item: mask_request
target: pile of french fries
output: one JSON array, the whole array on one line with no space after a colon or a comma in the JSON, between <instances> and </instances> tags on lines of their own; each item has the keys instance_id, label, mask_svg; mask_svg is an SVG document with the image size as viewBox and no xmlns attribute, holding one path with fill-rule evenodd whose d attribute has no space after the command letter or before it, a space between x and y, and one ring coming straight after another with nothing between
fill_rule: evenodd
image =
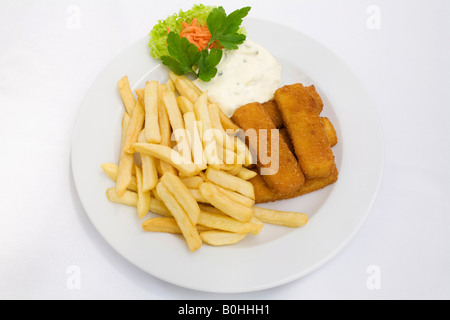
<instances>
[{"instance_id":1,"label":"pile of french fries","mask_svg":"<svg viewBox=\"0 0 450 320\"><path fill-rule=\"evenodd\" d=\"M299 228L307 223L308 217L303 213L277 211L254 206L255 198L253 186L248 180L255 176L256 172L249 169L254 162L252 154L244 142L235 135L229 134L229 130L239 129L220 109L218 105L209 101L207 92L202 92L191 80L184 76L178 76L170 72L169 80L163 84L153 80L146 82L145 88L135 89L137 99L132 92L127 75L118 81L118 87L125 109L122 121L122 133L119 163L103 163L100 168L115 182L115 186L107 189L106 196L112 202L136 207L138 218L143 219L142 228L146 231L182 234L190 251L198 250L204 243L216 246L235 244L245 238L247 234L256 235L260 233L265 223ZM161 216L147 218L147 213L154 213Z\"/></svg>"}]
</instances>

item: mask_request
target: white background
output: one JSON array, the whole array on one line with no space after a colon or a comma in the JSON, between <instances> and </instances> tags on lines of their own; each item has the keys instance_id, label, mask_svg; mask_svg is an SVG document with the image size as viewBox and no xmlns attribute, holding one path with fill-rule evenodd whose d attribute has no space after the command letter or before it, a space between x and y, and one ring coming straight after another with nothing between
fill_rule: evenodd
<instances>
[{"instance_id":1,"label":"white background","mask_svg":"<svg viewBox=\"0 0 450 320\"><path fill-rule=\"evenodd\" d=\"M70 160L72 128L84 96L96 77L117 54L148 33L157 20L197 2L181 1L105 1L10 1L0 0L0 298L5 299L450 299L450 138L450 2L444 0L422 1L341 0L289 1L203 1L203 3L223 5L228 12L246 5L252 5L251 16L282 23L299 30L327 46L349 65L368 91L380 114L385 142L385 166L381 186L370 214L355 238L334 258L324 266L303 278L282 286L258 292L235 294L214 294L194 291L166 283L147 274L130 264L111 248L96 231L81 206L72 178ZM80 272L80 288L73 289L66 284L74 265ZM372 265L380 272L380 288L371 288L367 284ZM373 4L381 15L379 29L369 28L372 15Z\"/></svg>"}]
</instances>

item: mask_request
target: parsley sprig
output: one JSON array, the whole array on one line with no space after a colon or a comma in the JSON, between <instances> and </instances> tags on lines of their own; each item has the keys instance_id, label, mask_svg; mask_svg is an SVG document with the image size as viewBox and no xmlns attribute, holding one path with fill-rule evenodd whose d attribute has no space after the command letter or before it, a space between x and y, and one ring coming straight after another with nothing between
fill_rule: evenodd
<instances>
[{"instance_id":1,"label":"parsley sprig","mask_svg":"<svg viewBox=\"0 0 450 320\"><path fill-rule=\"evenodd\" d=\"M221 6L212 10L207 19L206 24L211 34L211 38L205 50L199 51L196 46L187 39L172 31L168 35L167 40L169 56L161 56L162 63L171 69L176 75L183 75L188 73L192 73L203 81L207 82L214 78L217 72L217 66L221 60L223 51L215 48L209 49L210 45L216 42L219 48L224 48L230 50L237 49L239 44L243 44L247 36L238 32L243 19L250 12L251 7L245 7L234 11L227 16L224 8Z\"/></svg>"}]
</instances>

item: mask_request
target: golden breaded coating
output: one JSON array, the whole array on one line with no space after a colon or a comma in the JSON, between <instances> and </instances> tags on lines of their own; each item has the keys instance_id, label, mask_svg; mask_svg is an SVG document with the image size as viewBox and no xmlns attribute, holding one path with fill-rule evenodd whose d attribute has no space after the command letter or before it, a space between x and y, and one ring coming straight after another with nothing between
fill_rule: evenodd
<instances>
[{"instance_id":1,"label":"golden breaded coating","mask_svg":"<svg viewBox=\"0 0 450 320\"><path fill-rule=\"evenodd\" d=\"M327 177L311 179L307 179L301 187L296 191L288 195L278 194L265 183L263 178L259 174L253 178L249 180L253 185L255 194L255 203L263 203L293 198L321 189L337 181L338 177L338 170L334 164L331 174Z\"/></svg>"},{"instance_id":2,"label":"golden breaded coating","mask_svg":"<svg viewBox=\"0 0 450 320\"><path fill-rule=\"evenodd\" d=\"M332 147L337 144L338 138L334 127L330 120L326 117L321 117L321 120L327 135L328 139L330 143L330 147ZM280 129L280 134L281 134L288 145L289 149L295 154L294 146L287 130L284 126L283 128Z\"/></svg>"},{"instance_id":3,"label":"golden breaded coating","mask_svg":"<svg viewBox=\"0 0 450 320\"><path fill-rule=\"evenodd\" d=\"M317 92L315 86L313 85L309 85L311 86L306 87L307 92L314 98L318 106L319 110L319 114L322 112L324 104L323 101L320 96Z\"/></svg>"},{"instance_id":4,"label":"golden breaded coating","mask_svg":"<svg viewBox=\"0 0 450 320\"><path fill-rule=\"evenodd\" d=\"M321 109L315 99L309 94L307 89L302 84L296 84L292 85L287 85L276 90L274 95L279 109L282 115L284 123L288 131L292 141L298 161L305 176L310 179L317 178L326 177L331 174L334 163L334 156L327 136L319 115Z\"/></svg>"},{"instance_id":5,"label":"golden breaded coating","mask_svg":"<svg viewBox=\"0 0 450 320\"><path fill-rule=\"evenodd\" d=\"M294 155L295 157L295 152L293 144L288 132L286 128L284 127L280 129L280 134L286 142L290 150Z\"/></svg>"},{"instance_id":6,"label":"golden breaded coating","mask_svg":"<svg viewBox=\"0 0 450 320\"><path fill-rule=\"evenodd\" d=\"M249 147L257 151L257 164L258 170L261 174L263 170L271 167L277 171L270 174L262 174L262 178L272 189L281 194L289 194L299 189L304 182L305 178L298 162L281 135L279 135L278 143L278 147L272 143L272 130L277 130L273 122L263 108L262 104L255 102L243 106L237 109L231 119L248 134L250 129L254 129L258 139L249 139ZM267 152L261 152L258 147L262 143L267 145ZM265 143L262 129L267 133ZM267 153L267 160L261 158ZM272 160L267 164L268 159Z\"/></svg>"},{"instance_id":7,"label":"golden breaded coating","mask_svg":"<svg viewBox=\"0 0 450 320\"><path fill-rule=\"evenodd\" d=\"M277 104L275 100L273 99L272 99L262 104L266 112L274 123L275 127L279 129L283 127L284 125L281 113L279 112Z\"/></svg>"},{"instance_id":8,"label":"golden breaded coating","mask_svg":"<svg viewBox=\"0 0 450 320\"><path fill-rule=\"evenodd\" d=\"M321 120L328 138L331 147L332 147L337 144L338 140L336 132L334 127L330 120L326 117L321 117Z\"/></svg>"}]
</instances>

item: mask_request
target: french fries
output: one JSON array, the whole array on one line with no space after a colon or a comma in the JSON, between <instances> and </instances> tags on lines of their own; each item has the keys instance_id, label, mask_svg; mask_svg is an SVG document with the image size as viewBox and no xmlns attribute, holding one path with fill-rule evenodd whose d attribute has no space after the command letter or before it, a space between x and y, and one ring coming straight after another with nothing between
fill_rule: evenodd
<instances>
[{"instance_id":1,"label":"french fries","mask_svg":"<svg viewBox=\"0 0 450 320\"><path fill-rule=\"evenodd\" d=\"M145 220L142 224L143 231L159 232L168 233L181 234L182 232L175 219L171 217L156 217ZM207 227L197 225L196 228L198 232L212 231L212 229Z\"/></svg>"},{"instance_id":2,"label":"french fries","mask_svg":"<svg viewBox=\"0 0 450 320\"><path fill-rule=\"evenodd\" d=\"M161 143L161 137L158 118L158 82L153 80L146 83L144 91L145 111L145 135L147 142L152 143Z\"/></svg>"},{"instance_id":3,"label":"french fries","mask_svg":"<svg viewBox=\"0 0 450 320\"><path fill-rule=\"evenodd\" d=\"M107 197L109 201L116 203L134 207L137 207L138 195L137 193L132 191L126 190L125 191L122 196L118 195L115 188L108 188L106 192Z\"/></svg>"},{"instance_id":4,"label":"french fries","mask_svg":"<svg viewBox=\"0 0 450 320\"><path fill-rule=\"evenodd\" d=\"M198 172L198 167L192 162L185 159L181 154L169 147L161 145L148 143L135 143L134 146L135 150L142 153L151 155L152 156L168 163L177 169L181 172L186 176L195 176Z\"/></svg>"},{"instance_id":5,"label":"french fries","mask_svg":"<svg viewBox=\"0 0 450 320\"><path fill-rule=\"evenodd\" d=\"M208 200L212 205L225 213L239 221L247 222L253 215L253 211L252 209L234 201L224 193L223 193L212 184L213 183L206 182L200 185L199 189L204 198Z\"/></svg>"},{"instance_id":6,"label":"french fries","mask_svg":"<svg viewBox=\"0 0 450 320\"><path fill-rule=\"evenodd\" d=\"M120 155L119 160L117 177L116 182L116 191L119 197L122 196L130 184L132 177L132 172L134 160L134 155L125 151L125 143L127 135L128 128L130 123L130 117L126 111L123 115L122 124L122 135Z\"/></svg>"},{"instance_id":7,"label":"french fries","mask_svg":"<svg viewBox=\"0 0 450 320\"><path fill-rule=\"evenodd\" d=\"M198 224L210 228L215 229L237 233L248 233L253 231L259 228L256 224L249 222L245 222L239 221L228 216L223 214L214 213L205 211L201 211L199 217Z\"/></svg>"},{"instance_id":8,"label":"french fries","mask_svg":"<svg viewBox=\"0 0 450 320\"><path fill-rule=\"evenodd\" d=\"M237 243L243 239L244 239L247 234L245 233L236 233L224 231L212 230L210 231L205 231L200 233L200 238L206 243L210 245L217 246L229 245Z\"/></svg>"},{"instance_id":9,"label":"french fries","mask_svg":"<svg viewBox=\"0 0 450 320\"><path fill-rule=\"evenodd\" d=\"M273 210L259 207L253 207L255 217L264 222L267 223L285 226L290 227L300 227L305 225L308 221L308 217L305 213L289 212Z\"/></svg>"},{"instance_id":10,"label":"french fries","mask_svg":"<svg viewBox=\"0 0 450 320\"><path fill-rule=\"evenodd\" d=\"M101 166L102 170L107 174L109 178L115 182L117 181L118 174L119 170L119 167L114 163L102 163ZM132 176L129 184L128 187L129 190L137 192L137 188L136 177Z\"/></svg>"},{"instance_id":11,"label":"french fries","mask_svg":"<svg viewBox=\"0 0 450 320\"><path fill-rule=\"evenodd\" d=\"M200 215L200 209L197 202L190 192L187 186L183 183L179 177L171 173L165 173L161 179L161 181L167 189L168 191L172 193L178 202L188 215L193 225L197 224L199 213Z\"/></svg>"},{"instance_id":12,"label":"french fries","mask_svg":"<svg viewBox=\"0 0 450 320\"><path fill-rule=\"evenodd\" d=\"M217 170L209 166L205 174L207 180L212 182L222 187L230 190L235 191L254 200L255 196L252 184L249 182L238 177L232 175L224 171Z\"/></svg>"},{"instance_id":13,"label":"french fries","mask_svg":"<svg viewBox=\"0 0 450 320\"><path fill-rule=\"evenodd\" d=\"M174 217L182 233L191 252L196 250L201 247L202 241L197 230L185 211L175 198L165 186L161 181L156 187L158 195L159 195L166 206Z\"/></svg>"},{"instance_id":14,"label":"french fries","mask_svg":"<svg viewBox=\"0 0 450 320\"><path fill-rule=\"evenodd\" d=\"M146 192L154 189L158 181L157 159L149 155L144 154L140 154L141 163L142 169L142 189ZM146 142L145 134L145 130L142 130L138 138L138 142Z\"/></svg>"},{"instance_id":15,"label":"french fries","mask_svg":"<svg viewBox=\"0 0 450 320\"><path fill-rule=\"evenodd\" d=\"M125 76L119 80L117 84L121 98L123 102L126 111L130 116L135 106L135 100L130 87L129 81L127 76Z\"/></svg>"},{"instance_id":16,"label":"french fries","mask_svg":"<svg viewBox=\"0 0 450 320\"><path fill-rule=\"evenodd\" d=\"M240 242L249 235L255 236L261 233L266 223L294 227L304 226L309 219L304 213L284 212L255 207L255 193L253 185L250 181L258 173L246 167L252 164L253 156L245 143L236 135L239 128L222 111L219 105L210 101L206 92L202 92L193 82L186 77L169 72L169 79L165 84L152 80L146 82L144 88L135 89L137 100L131 92L130 85L126 76L119 80L118 87L125 109L122 121L122 133L118 165L112 162L101 164L102 171L115 183L115 187L107 188L106 193L107 199L111 202L135 208L138 219L145 219L141 224L143 231L181 234L191 252L198 250L203 243L214 246L232 245ZM145 218L150 213L156 214L160 217ZM231 128L233 132L225 132Z\"/></svg>"},{"instance_id":17,"label":"french fries","mask_svg":"<svg viewBox=\"0 0 450 320\"><path fill-rule=\"evenodd\" d=\"M137 165L135 165L136 176L137 184L137 189L138 197L136 207L137 205L137 210L139 218L142 218L147 215L148 211L150 210L151 204L151 196L150 191L144 191L143 188L143 176L141 168Z\"/></svg>"}]
</instances>

